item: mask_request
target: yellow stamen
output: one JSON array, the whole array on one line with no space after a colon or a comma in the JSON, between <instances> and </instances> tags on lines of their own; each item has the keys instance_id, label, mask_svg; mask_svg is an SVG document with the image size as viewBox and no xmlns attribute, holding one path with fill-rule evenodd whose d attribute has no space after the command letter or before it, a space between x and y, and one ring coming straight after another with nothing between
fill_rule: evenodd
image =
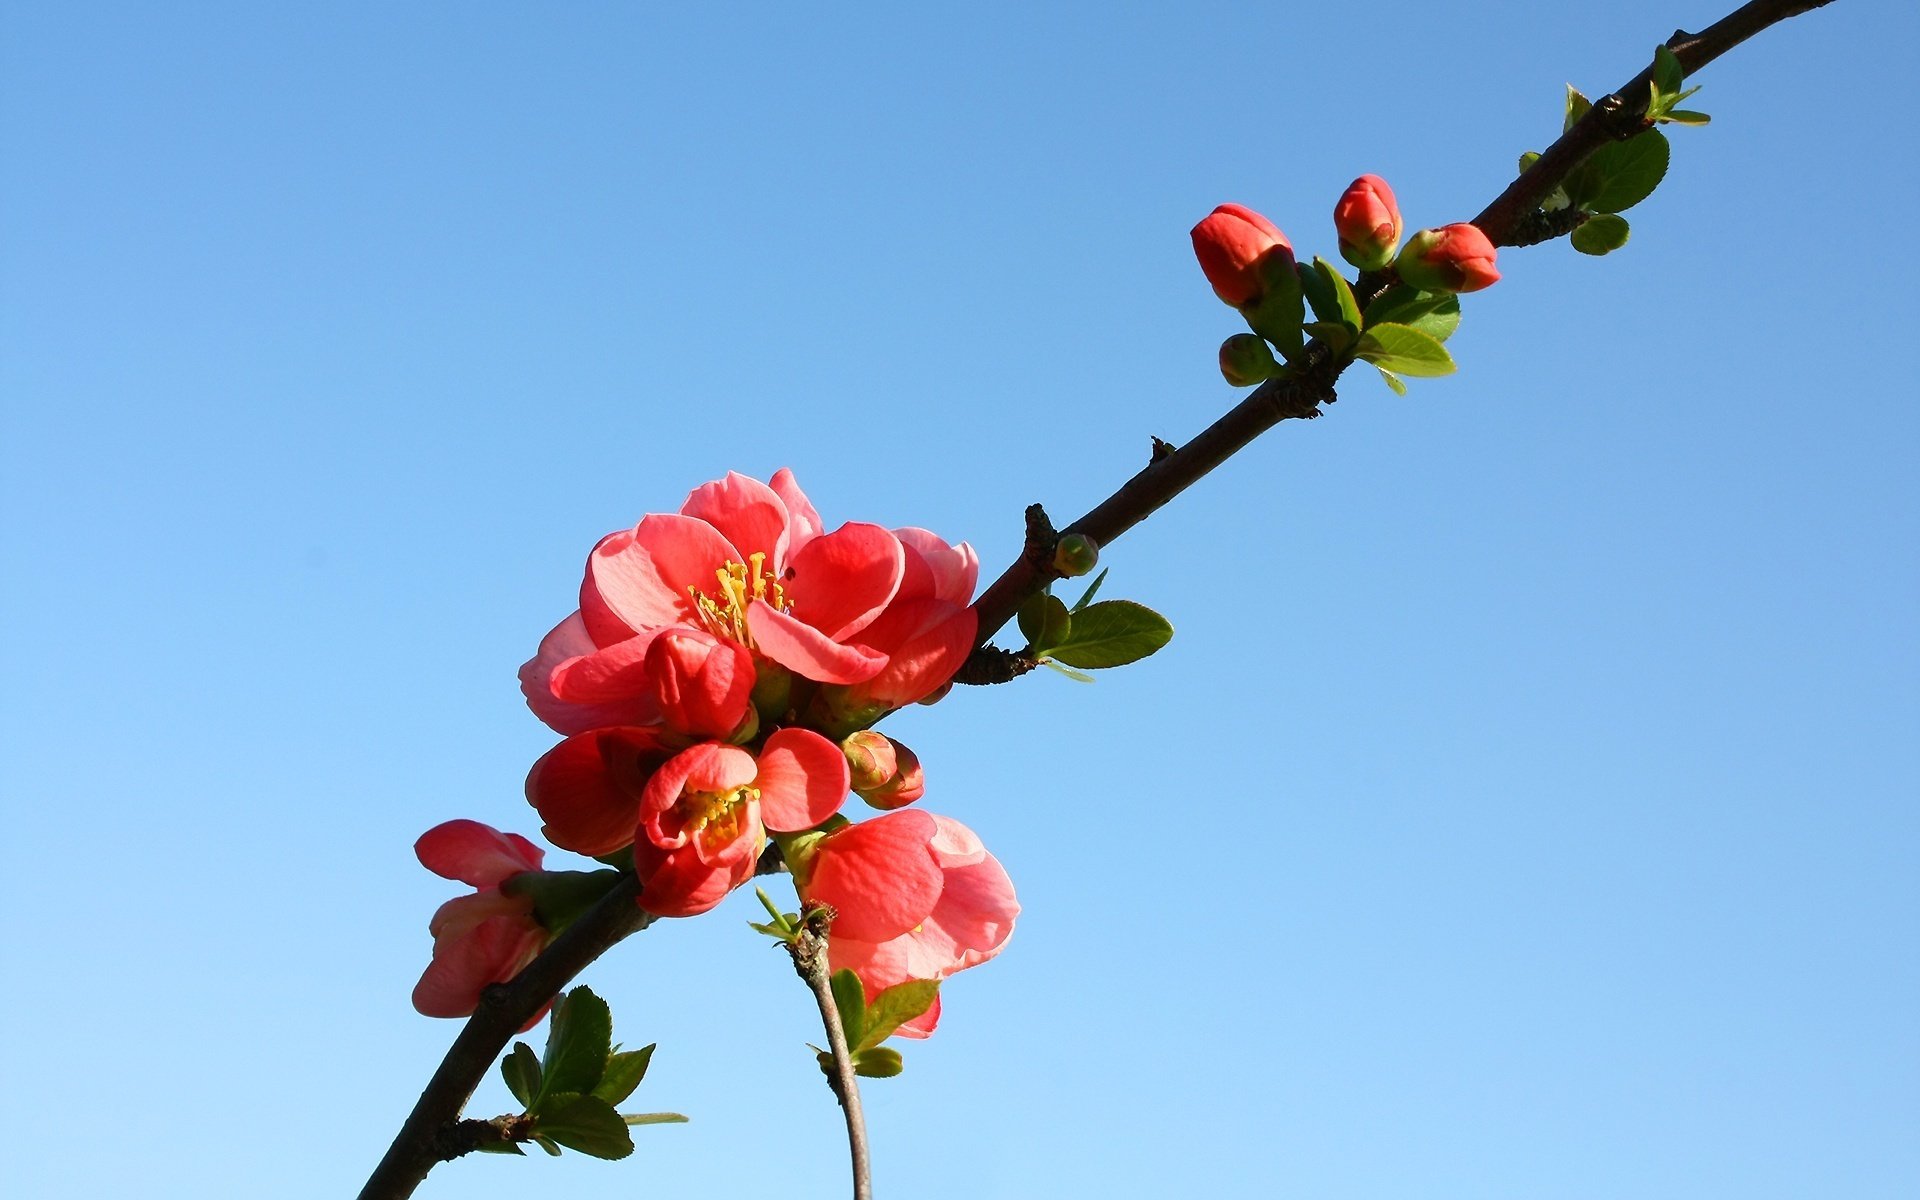
<instances>
[{"instance_id":1,"label":"yellow stamen","mask_svg":"<svg viewBox=\"0 0 1920 1200\"><path fill-rule=\"evenodd\" d=\"M749 647L753 645L747 628L747 611L753 600L763 600L778 610L791 611L783 586L765 571L766 553L756 552L748 556L749 563L729 562L715 571L717 585L714 595L710 596L691 584L687 588L697 616L711 633Z\"/></svg>"}]
</instances>

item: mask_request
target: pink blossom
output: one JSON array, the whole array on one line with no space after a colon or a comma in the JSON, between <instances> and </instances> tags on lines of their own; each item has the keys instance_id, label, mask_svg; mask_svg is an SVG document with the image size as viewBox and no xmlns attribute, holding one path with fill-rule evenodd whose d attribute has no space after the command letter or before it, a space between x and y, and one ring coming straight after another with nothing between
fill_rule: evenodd
<instances>
[{"instance_id":1,"label":"pink blossom","mask_svg":"<svg viewBox=\"0 0 1920 1200\"><path fill-rule=\"evenodd\" d=\"M515 875L540 869L544 854L528 840L471 820L454 820L429 829L414 845L418 858L431 872L475 886L475 893L445 902L433 915L429 927L434 939L432 960L412 992L413 1006L425 1016L456 1017L473 1013L486 986L511 980L545 947L550 935L534 916L532 898L508 894L503 888Z\"/></svg>"},{"instance_id":2,"label":"pink blossom","mask_svg":"<svg viewBox=\"0 0 1920 1200\"><path fill-rule=\"evenodd\" d=\"M855 970L869 999L886 988L911 979L941 979L994 957L1006 943L1020 909L1008 875L971 830L955 820L919 811L899 811L829 833L814 849L799 889L804 901L831 904L837 913L827 936L830 966ZM900 1028L903 1036L924 1037L932 1032L939 1018L938 1005Z\"/></svg>"}]
</instances>

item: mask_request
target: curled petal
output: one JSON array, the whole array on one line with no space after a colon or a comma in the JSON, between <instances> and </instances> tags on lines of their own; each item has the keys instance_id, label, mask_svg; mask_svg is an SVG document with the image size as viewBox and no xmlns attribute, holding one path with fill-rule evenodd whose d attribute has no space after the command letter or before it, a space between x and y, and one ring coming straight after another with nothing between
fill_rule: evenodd
<instances>
[{"instance_id":1,"label":"curled petal","mask_svg":"<svg viewBox=\"0 0 1920 1200\"><path fill-rule=\"evenodd\" d=\"M427 831L415 843L416 854L423 865L436 874L481 888L494 886L521 872L538 869L543 862L543 852L524 837L516 834L504 833L477 821L460 819L446 822Z\"/></svg>"},{"instance_id":2,"label":"curled petal","mask_svg":"<svg viewBox=\"0 0 1920 1200\"><path fill-rule=\"evenodd\" d=\"M886 666L886 655L862 646L841 644L810 625L774 608L762 600L755 600L749 608L749 628L756 647L768 658L805 678L824 683L849 684L871 679Z\"/></svg>"},{"instance_id":3,"label":"curled petal","mask_svg":"<svg viewBox=\"0 0 1920 1200\"><path fill-rule=\"evenodd\" d=\"M782 467L770 480L770 489L778 495L784 504L789 517L788 553L796 553L807 543L824 532L824 524L815 508L799 487L792 471Z\"/></svg>"},{"instance_id":4,"label":"curled petal","mask_svg":"<svg viewBox=\"0 0 1920 1200\"><path fill-rule=\"evenodd\" d=\"M896 708L919 701L947 683L969 656L978 627L977 610L933 598L894 604L860 636L863 644L888 655L885 668L851 688L841 708L856 709L872 705Z\"/></svg>"},{"instance_id":5,"label":"curled petal","mask_svg":"<svg viewBox=\"0 0 1920 1200\"><path fill-rule=\"evenodd\" d=\"M643 886L638 901L640 908L657 916L680 917L696 915L714 908L728 893L751 878L761 845L755 837L742 836L729 845L726 852L710 859L701 857L692 844L666 852L639 837L635 843L635 864Z\"/></svg>"},{"instance_id":6,"label":"curled petal","mask_svg":"<svg viewBox=\"0 0 1920 1200\"><path fill-rule=\"evenodd\" d=\"M765 483L731 471L723 480L711 482L694 489L680 509L682 515L703 520L721 533L741 555L735 561L746 562L751 553L766 553L768 565L776 576L784 569L788 549L790 517L786 506L777 493Z\"/></svg>"},{"instance_id":7,"label":"curled petal","mask_svg":"<svg viewBox=\"0 0 1920 1200\"><path fill-rule=\"evenodd\" d=\"M925 920L939 898L943 877L928 848L938 829L931 815L916 811L898 811L831 833L819 843L803 895L808 900L832 905L837 911L832 928L838 935L859 941L884 942L905 933Z\"/></svg>"},{"instance_id":8,"label":"curled petal","mask_svg":"<svg viewBox=\"0 0 1920 1200\"><path fill-rule=\"evenodd\" d=\"M783 576L795 616L835 641L841 641L865 628L884 608L898 590L904 570L904 550L890 531L876 525L849 522L833 533L814 538L794 554Z\"/></svg>"},{"instance_id":9,"label":"curled petal","mask_svg":"<svg viewBox=\"0 0 1920 1200\"><path fill-rule=\"evenodd\" d=\"M649 706L645 700L645 656L657 634L656 630L642 633L564 662L553 671L551 684L554 695L562 701L583 706L594 705L609 707L625 706L642 712Z\"/></svg>"},{"instance_id":10,"label":"curled petal","mask_svg":"<svg viewBox=\"0 0 1920 1200\"><path fill-rule=\"evenodd\" d=\"M697 737L726 738L744 722L756 678L751 653L735 643L721 640L703 630L677 628L661 632L653 641L643 662L646 685L665 725L677 732Z\"/></svg>"},{"instance_id":11,"label":"curled petal","mask_svg":"<svg viewBox=\"0 0 1920 1200\"><path fill-rule=\"evenodd\" d=\"M925 529L907 527L892 531L906 551L906 569L898 595L904 597L932 596L963 607L970 602L977 582L979 565L977 555L969 544L950 545L937 535Z\"/></svg>"},{"instance_id":12,"label":"curled petal","mask_svg":"<svg viewBox=\"0 0 1920 1200\"><path fill-rule=\"evenodd\" d=\"M580 733L604 725L648 724L655 718L646 699L637 696L603 702L576 703L561 699L554 690L554 675L572 660L599 652L588 631L583 616L577 611L545 635L534 658L520 668L519 679L528 706L541 721L562 734Z\"/></svg>"},{"instance_id":13,"label":"curled petal","mask_svg":"<svg viewBox=\"0 0 1920 1200\"><path fill-rule=\"evenodd\" d=\"M815 827L838 811L848 792L850 771L846 756L838 746L816 732L798 728L783 728L771 734L757 758L759 772L754 784L761 792L761 813L767 827L778 832L795 832Z\"/></svg>"},{"instance_id":14,"label":"curled petal","mask_svg":"<svg viewBox=\"0 0 1920 1200\"><path fill-rule=\"evenodd\" d=\"M676 514L649 514L627 535L611 534L591 553L581 591L581 610L596 641L607 643L606 628L622 628L635 632L665 625L694 623L697 615L688 588L709 592L716 588L716 575L728 562L743 561L729 541L707 522Z\"/></svg>"},{"instance_id":15,"label":"curled petal","mask_svg":"<svg viewBox=\"0 0 1920 1200\"><path fill-rule=\"evenodd\" d=\"M744 788L754 781L756 770L753 755L737 747L707 741L676 754L649 777L641 790L638 820L642 836L636 838L661 849L673 849L689 844L678 803L686 793L720 795ZM631 813L628 835L633 834Z\"/></svg>"},{"instance_id":16,"label":"curled petal","mask_svg":"<svg viewBox=\"0 0 1920 1200\"><path fill-rule=\"evenodd\" d=\"M545 941L545 931L526 917L498 916L479 923L464 937L442 948L437 945L434 956L413 991L412 1002L417 1011L431 1017L456 1017L471 1014L477 1006L483 989L491 984L509 981L538 954Z\"/></svg>"}]
</instances>

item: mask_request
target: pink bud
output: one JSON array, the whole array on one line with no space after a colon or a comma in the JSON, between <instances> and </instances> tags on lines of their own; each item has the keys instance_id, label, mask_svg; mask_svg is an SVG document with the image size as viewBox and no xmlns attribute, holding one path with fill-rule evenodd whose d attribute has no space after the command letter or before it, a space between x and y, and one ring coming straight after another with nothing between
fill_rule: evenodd
<instances>
[{"instance_id":1,"label":"pink bud","mask_svg":"<svg viewBox=\"0 0 1920 1200\"><path fill-rule=\"evenodd\" d=\"M1369 174L1357 178L1343 194L1333 210L1340 252L1347 262L1362 270L1380 270L1392 260L1403 230L1402 219L1391 190L1382 178Z\"/></svg>"},{"instance_id":2,"label":"pink bud","mask_svg":"<svg viewBox=\"0 0 1920 1200\"><path fill-rule=\"evenodd\" d=\"M1230 305L1242 307L1257 301L1264 290L1263 275L1268 271L1294 268L1292 247L1283 233L1262 215L1241 205L1227 204L1218 207L1191 230L1193 246L1202 270L1218 297Z\"/></svg>"},{"instance_id":3,"label":"pink bud","mask_svg":"<svg viewBox=\"0 0 1920 1200\"><path fill-rule=\"evenodd\" d=\"M901 808L921 798L925 792L924 772L916 754L904 744L887 738L891 746L896 769L885 782L876 787L855 790L870 806L884 810Z\"/></svg>"},{"instance_id":4,"label":"pink bud","mask_svg":"<svg viewBox=\"0 0 1920 1200\"><path fill-rule=\"evenodd\" d=\"M885 735L872 730L861 730L842 740L841 749L849 764L851 788L858 793L884 787L898 772L897 758L894 743Z\"/></svg>"},{"instance_id":5,"label":"pink bud","mask_svg":"<svg viewBox=\"0 0 1920 1200\"><path fill-rule=\"evenodd\" d=\"M1490 286L1501 277L1495 267L1496 248L1481 230L1469 223L1457 223L1436 229L1425 230L1413 236L1399 254L1395 266L1402 281L1419 289L1433 291L1473 292Z\"/></svg>"}]
</instances>

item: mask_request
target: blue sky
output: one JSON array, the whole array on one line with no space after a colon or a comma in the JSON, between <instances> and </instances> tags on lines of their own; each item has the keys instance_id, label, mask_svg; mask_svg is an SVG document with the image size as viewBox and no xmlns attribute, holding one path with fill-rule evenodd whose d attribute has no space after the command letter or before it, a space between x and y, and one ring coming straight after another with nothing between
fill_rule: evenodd
<instances>
[{"instance_id":1,"label":"blue sky","mask_svg":"<svg viewBox=\"0 0 1920 1200\"><path fill-rule=\"evenodd\" d=\"M1034 499L1065 521L1233 402L1212 355L1237 324L1192 266L1186 229L1223 200L1260 207L1307 253L1332 254L1331 203L1357 173L1384 174L1415 226L1468 218L1556 131L1562 84L1611 88L1670 30L1720 13L1630 0L1593 16L1530 5L837 6L12 4L0 18L0 477L11 688L1 732L17 912L7 1125L17 1194L334 1197L356 1189L456 1029L407 1006L446 884L413 863L411 839L454 815L532 833L520 779L553 737L521 707L512 673L570 601L592 540L723 472L793 468L827 517L930 526L1004 565ZM1026 909L1006 954L949 984L943 1029L867 1095L882 1196L1893 1198L1920 1191L1920 816L1920 587L1906 211L1917 163L1890 127L1916 102L1909 8L1844 2L1769 33L1700 76L1711 129L1676 131L1674 167L1619 255L1593 261L1560 244L1502 254L1503 282L1467 301L1456 375L1397 398L1356 371L1326 420L1283 426L1108 551L1112 590L1165 611L1180 633L1161 656L1084 688L1047 674L898 717L927 766L930 807L971 824L1010 868ZM662 923L588 971L628 1043L661 1043L639 1101L692 1114L624 1163L485 1159L442 1167L421 1196L728 1191L845 1194L835 1110L810 1060L811 1005L736 898L706 919Z\"/></svg>"}]
</instances>

